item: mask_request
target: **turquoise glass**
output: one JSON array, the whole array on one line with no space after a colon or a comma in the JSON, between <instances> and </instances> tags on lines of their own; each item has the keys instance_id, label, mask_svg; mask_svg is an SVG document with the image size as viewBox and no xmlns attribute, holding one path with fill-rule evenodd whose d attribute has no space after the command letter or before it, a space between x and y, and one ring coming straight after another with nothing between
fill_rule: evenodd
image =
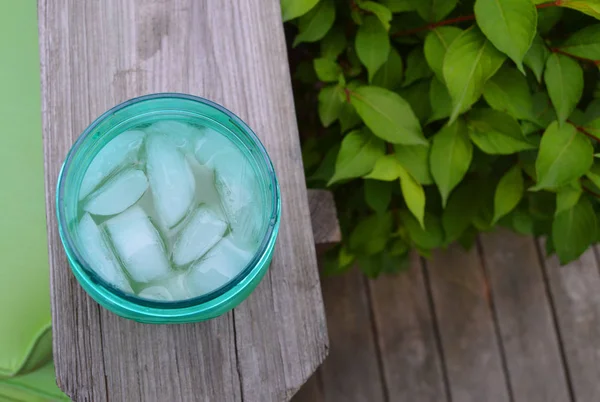
<instances>
[{"instance_id":1,"label":"turquoise glass","mask_svg":"<svg viewBox=\"0 0 600 402\"><path fill-rule=\"evenodd\" d=\"M273 167L265 149L255 134L242 120L220 105L202 98L183 94L166 93L149 95L129 100L109 110L93 122L82 134L71 148L62 167L57 184L57 210L59 233L73 273L85 291L102 306L122 317L145 323L182 323L202 321L219 316L237 306L253 291L267 271L271 261L279 228L281 207L279 187ZM103 146L120 134L130 129L143 127L161 120L174 120L209 127L231 140L247 158L258 179L262 216L262 241L250 263L232 280L220 288L198 297L179 301L158 301L145 299L121 291L106 282L93 271L83 256L78 237L79 189L84 175L91 161Z\"/></svg>"}]
</instances>

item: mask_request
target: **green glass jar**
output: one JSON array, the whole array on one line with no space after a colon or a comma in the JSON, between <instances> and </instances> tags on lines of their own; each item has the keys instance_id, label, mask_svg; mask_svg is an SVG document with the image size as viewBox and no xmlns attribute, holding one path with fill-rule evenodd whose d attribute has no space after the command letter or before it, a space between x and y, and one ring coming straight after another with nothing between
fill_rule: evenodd
<instances>
[{"instance_id":1,"label":"green glass jar","mask_svg":"<svg viewBox=\"0 0 600 402\"><path fill-rule=\"evenodd\" d=\"M69 152L60 172L57 185L57 213L60 236L73 273L85 291L102 306L123 317L146 323L184 323L201 321L216 317L232 309L249 296L265 274L271 262L279 227L281 206L279 188L273 167L264 147L249 127L239 118L223 107L205 99L185 94L164 93L149 95L129 100L109 110L93 122L76 141ZM93 271L85 258L78 235L79 209L79 190L85 173L92 160L107 143L123 132L155 123L162 120L173 120L207 127L224 136L233 143L247 159L257 178L261 207L261 241L256 252L248 265L236 276L226 284L211 292L194 298L176 301L161 301L146 299L124 292L109 284Z\"/></svg>"}]
</instances>

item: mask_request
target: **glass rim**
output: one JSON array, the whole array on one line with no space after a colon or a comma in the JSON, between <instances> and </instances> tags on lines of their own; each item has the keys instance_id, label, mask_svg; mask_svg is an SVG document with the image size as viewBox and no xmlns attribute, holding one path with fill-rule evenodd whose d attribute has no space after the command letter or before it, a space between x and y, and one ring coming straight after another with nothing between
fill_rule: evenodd
<instances>
[{"instance_id":1,"label":"glass rim","mask_svg":"<svg viewBox=\"0 0 600 402\"><path fill-rule=\"evenodd\" d=\"M269 253L277 237L280 217L281 204L280 189L272 162L263 144L251 128L240 118L232 112L221 105L202 97L180 93L169 92L149 94L129 99L114 106L103 113L98 117L81 133L68 152L58 175L56 197L56 210L58 222L59 234L69 259L75 260L76 264L70 263L72 269L77 270L78 274L89 280L123 301L142 307L146 313L149 308L155 310L177 310L197 307L216 300L226 295L245 279L259 272L261 268L260 263ZM64 209L66 188L65 181L75 156L98 126L117 112L133 105L157 99L171 99L196 102L217 110L227 116L230 120L242 133L248 137L259 152L260 158L267 170L271 199L271 209L268 214L269 220L265 233L253 257L242 271L224 285L208 293L191 298L171 301L163 301L148 299L124 292L103 279L91 268L82 255L70 231ZM213 120L210 116L197 112L193 113Z\"/></svg>"}]
</instances>

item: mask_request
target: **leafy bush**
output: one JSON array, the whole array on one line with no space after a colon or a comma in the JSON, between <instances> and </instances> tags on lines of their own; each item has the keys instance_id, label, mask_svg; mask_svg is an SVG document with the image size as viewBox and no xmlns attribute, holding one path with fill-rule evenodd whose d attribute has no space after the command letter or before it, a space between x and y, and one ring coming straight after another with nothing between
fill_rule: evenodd
<instances>
[{"instance_id":1,"label":"leafy bush","mask_svg":"<svg viewBox=\"0 0 600 402\"><path fill-rule=\"evenodd\" d=\"M600 0L560 0L549 3L529 0L338 0L282 0L282 9L288 35L298 117L308 184L312 187L329 187L334 190L344 241L327 259L326 270L337 273L357 261L365 273L372 276L402 267L411 248L426 256L434 249L456 241L466 247L473 245L477 233L501 225L520 233L547 237L547 253L556 252L563 264L579 257L599 236L600 161L595 154L600 135L600 88L599 83L600 39Z\"/></svg>"}]
</instances>

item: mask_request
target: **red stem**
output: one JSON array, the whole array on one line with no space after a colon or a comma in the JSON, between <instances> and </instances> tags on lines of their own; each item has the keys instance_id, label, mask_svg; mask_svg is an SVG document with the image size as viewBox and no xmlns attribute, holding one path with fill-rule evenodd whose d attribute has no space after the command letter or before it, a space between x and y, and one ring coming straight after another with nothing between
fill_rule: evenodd
<instances>
[{"instance_id":1,"label":"red stem","mask_svg":"<svg viewBox=\"0 0 600 402\"><path fill-rule=\"evenodd\" d=\"M349 103L351 102L350 95L351 97L351 91L347 88L343 88L346 99L346 102Z\"/></svg>"},{"instance_id":2,"label":"red stem","mask_svg":"<svg viewBox=\"0 0 600 402\"><path fill-rule=\"evenodd\" d=\"M442 26L449 25L462 22L474 20L476 15L468 15L466 16L461 16L449 19L434 23L432 23L419 27L402 31L399 31L391 35L392 37L405 36L410 35L426 30L431 30ZM554 0L556 1L536 5L536 8L539 9L551 7L556 6L560 6L563 0Z\"/></svg>"},{"instance_id":3,"label":"red stem","mask_svg":"<svg viewBox=\"0 0 600 402\"><path fill-rule=\"evenodd\" d=\"M599 138L585 129L585 128L576 124L570 120L567 120L568 123L572 125L580 132L592 139L596 141L600 142L600 138Z\"/></svg>"},{"instance_id":4,"label":"red stem","mask_svg":"<svg viewBox=\"0 0 600 402\"><path fill-rule=\"evenodd\" d=\"M600 198L600 194L599 194L592 190L588 188L582 184L581 186L584 191L592 195L597 198Z\"/></svg>"},{"instance_id":5,"label":"red stem","mask_svg":"<svg viewBox=\"0 0 600 402\"><path fill-rule=\"evenodd\" d=\"M562 54L578 60L589 62L591 62L597 65L600 64L600 60L594 60L574 55L558 48L552 47L554 48L550 48L550 51L554 53Z\"/></svg>"}]
</instances>

